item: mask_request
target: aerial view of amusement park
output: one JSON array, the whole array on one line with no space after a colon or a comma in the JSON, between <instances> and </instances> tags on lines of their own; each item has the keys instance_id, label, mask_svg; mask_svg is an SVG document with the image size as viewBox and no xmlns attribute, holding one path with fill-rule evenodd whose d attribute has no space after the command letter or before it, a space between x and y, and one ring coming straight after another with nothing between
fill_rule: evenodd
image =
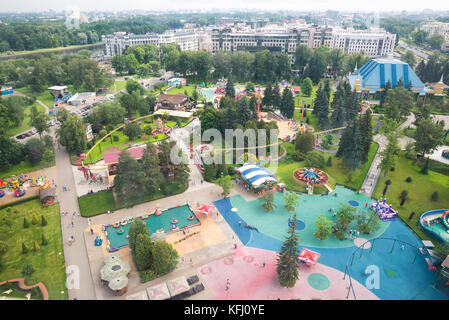
<instances>
[{"instance_id":1,"label":"aerial view of amusement park","mask_svg":"<svg viewBox=\"0 0 449 320\"><path fill-rule=\"evenodd\" d=\"M64 7L58 1L44 0L41 8L9 3L0 16L0 300L187 300L192 307L202 300L449 300L449 42L449 11L422 8L371 13L363 10L326 8L316 9L291 9L230 10L155 10L111 0L109 9Z\"/></svg>"}]
</instances>

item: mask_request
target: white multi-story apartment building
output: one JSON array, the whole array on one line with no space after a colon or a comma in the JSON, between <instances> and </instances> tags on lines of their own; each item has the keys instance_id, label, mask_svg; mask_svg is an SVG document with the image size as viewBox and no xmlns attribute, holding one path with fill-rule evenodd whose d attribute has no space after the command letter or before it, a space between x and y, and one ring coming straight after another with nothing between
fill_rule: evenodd
<instances>
[{"instance_id":1,"label":"white multi-story apartment building","mask_svg":"<svg viewBox=\"0 0 449 320\"><path fill-rule=\"evenodd\" d=\"M221 51L245 51L256 52L262 50L267 49L274 53L285 53L290 57L290 61L293 65L294 59L294 55L297 46L302 44L314 49L320 46L326 46L340 49L344 52L350 54L363 52L367 56L374 57L392 54L395 42L395 35L380 29L362 30L347 30L329 27L310 25L294 25L290 24L283 27L269 25L263 28L256 30L244 30L232 28L217 28L212 31L212 52Z\"/></svg>"},{"instance_id":2,"label":"white multi-story apartment building","mask_svg":"<svg viewBox=\"0 0 449 320\"><path fill-rule=\"evenodd\" d=\"M436 21L431 21L433 22L428 22L424 23L420 26L420 30L426 31L428 34L428 38L429 38L434 34L439 34L443 36L445 40L443 45L443 49L448 50L449 48L449 23L438 22Z\"/></svg>"},{"instance_id":3,"label":"white multi-story apartment building","mask_svg":"<svg viewBox=\"0 0 449 320\"><path fill-rule=\"evenodd\" d=\"M104 51L106 56L113 56L116 54L122 54L128 47L147 44L154 44L157 46L174 43L178 45L182 51L206 50L211 47L210 42L211 44L210 36L205 31L188 30L184 30L171 30L161 34L157 34L151 33L139 35L133 34L129 34L125 32L119 32L109 35L103 35L102 40L104 44Z\"/></svg>"},{"instance_id":4,"label":"white multi-story apartment building","mask_svg":"<svg viewBox=\"0 0 449 320\"><path fill-rule=\"evenodd\" d=\"M359 30L352 30L348 31L343 29L334 29L333 34L333 44L330 46L335 49L339 49L348 54L363 53L370 57L385 56L393 53L395 43L396 35L387 32L381 29Z\"/></svg>"}]
</instances>

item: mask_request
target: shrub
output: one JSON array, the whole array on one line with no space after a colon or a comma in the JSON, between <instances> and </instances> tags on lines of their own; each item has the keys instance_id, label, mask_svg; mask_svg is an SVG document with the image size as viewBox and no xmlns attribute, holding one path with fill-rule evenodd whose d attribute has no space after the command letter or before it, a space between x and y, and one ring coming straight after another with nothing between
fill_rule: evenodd
<instances>
[{"instance_id":1,"label":"shrub","mask_svg":"<svg viewBox=\"0 0 449 320\"><path fill-rule=\"evenodd\" d=\"M412 181L412 179L410 176L406 178L408 179L404 180L409 183L413 182Z\"/></svg>"},{"instance_id":2,"label":"shrub","mask_svg":"<svg viewBox=\"0 0 449 320\"><path fill-rule=\"evenodd\" d=\"M430 199L433 201L438 201L439 197L439 195L437 191L433 192Z\"/></svg>"},{"instance_id":3,"label":"shrub","mask_svg":"<svg viewBox=\"0 0 449 320\"><path fill-rule=\"evenodd\" d=\"M26 264L23 268L21 273L22 273L23 276L31 276L35 271L32 265L30 264Z\"/></svg>"},{"instance_id":4,"label":"shrub","mask_svg":"<svg viewBox=\"0 0 449 320\"><path fill-rule=\"evenodd\" d=\"M22 244L22 253L25 254L29 252L29 250L25 243L23 241Z\"/></svg>"},{"instance_id":5,"label":"shrub","mask_svg":"<svg viewBox=\"0 0 449 320\"><path fill-rule=\"evenodd\" d=\"M302 160L303 162L306 156L305 154L299 151L295 151L294 155L294 159L297 161L301 162Z\"/></svg>"},{"instance_id":6,"label":"shrub","mask_svg":"<svg viewBox=\"0 0 449 320\"><path fill-rule=\"evenodd\" d=\"M335 238L337 238L339 240L345 240L346 238L346 233L342 231L338 231L334 233Z\"/></svg>"},{"instance_id":7,"label":"shrub","mask_svg":"<svg viewBox=\"0 0 449 320\"><path fill-rule=\"evenodd\" d=\"M5 241L1 241L0 239L0 255L5 254L8 248L8 247L7 243Z\"/></svg>"},{"instance_id":8,"label":"shrub","mask_svg":"<svg viewBox=\"0 0 449 320\"><path fill-rule=\"evenodd\" d=\"M43 245L47 245L48 243L48 242L44 234L42 234L41 241L42 246Z\"/></svg>"},{"instance_id":9,"label":"shrub","mask_svg":"<svg viewBox=\"0 0 449 320\"><path fill-rule=\"evenodd\" d=\"M327 160L326 165L327 167L331 167L332 165L332 156L329 156Z\"/></svg>"},{"instance_id":10,"label":"shrub","mask_svg":"<svg viewBox=\"0 0 449 320\"><path fill-rule=\"evenodd\" d=\"M143 283L154 280L156 278L156 274L151 270L146 270L139 273L140 278L140 282Z\"/></svg>"},{"instance_id":11,"label":"shrub","mask_svg":"<svg viewBox=\"0 0 449 320\"><path fill-rule=\"evenodd\" d=\"M44 216L41 216L41 225L44 226L48 225L48 223Z\"/></svg>"},{"instance_id":12,"label":"shrub","mask_svg":"<svg viewBox=\"0 0 449 320\"><path fill-rule=\"evenodd\" d=\"M46 162L51 162L54 158L54 153L52 149L48 149L43 153L42 158L42 160Z\"/></svg>"},{"instance_id":13,"label":"shrub","mask_svg":"<svg viewBox=\"0 0 449 320\"><path fill-rule=\"evenodd\" d=\"M37 241L34 241L33 246L33 251L35 251L35 252L40 250L40 247Z\"/></svg>"},{"instance_id":14,"label":"shrub","mask_svg":"<svg viewBox=\"0 0 449 320\"><path fill-rule=\"evenodd\" d=\"M304 160L305 162L305 166L310 167L318 168L320 169L324 167L325 166L325 162L324 158L322 154L317 152L309 152L306 156Z\"/></svg>"},{"instance_id":15,"label":"shrub","mask_svg":"<svg viewBox=\"0 0 449 320\"><path fill-rule=\"evenodd\" d=\"M33 215L31 223L34 225L38 224L39 222L39 220L37 216L35 215Z\"/></svg>"},{"instance_id":16,"label":"shrub","mask_svg":"<svg viewBox=\"0 0 449 320\"><path fill-rule=\"evenodd\" d=\"M24 219L23 226L24 228L28 228L29 227L29 223L27 219L25 217Z\"/></svg>"}]
</instances>

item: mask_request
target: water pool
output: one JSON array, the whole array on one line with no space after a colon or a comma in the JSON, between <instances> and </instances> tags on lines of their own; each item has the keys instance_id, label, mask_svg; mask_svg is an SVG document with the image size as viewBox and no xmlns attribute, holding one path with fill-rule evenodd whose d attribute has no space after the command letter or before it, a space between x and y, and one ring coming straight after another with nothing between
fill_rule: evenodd
<instances>
[{"instance_id":1,"label":"water pool","mask_svg":"<svg viewBox=\"0 0 449 320\"><path fill-rule=\"evenodd\" d=\"M179 230L194 225L199 225L200 222L189 205L181 205L183 206L174 207L163 211L162 214L157 216L153 214L149 215L148 218L144 219L145 223L150 235L161 229L163 229L165 233L172 232L172 220L175 219L179 221L176 224ZM121 225L116 228L112 225L107 225L103 227L110 246L110 251L126 246L129 242L127 238L129 227L130 229L130 222L124 226ZM187 218L193 216L193 221ZM142 219L140 216L134 219Z\"/></svg>"}]
</instances>

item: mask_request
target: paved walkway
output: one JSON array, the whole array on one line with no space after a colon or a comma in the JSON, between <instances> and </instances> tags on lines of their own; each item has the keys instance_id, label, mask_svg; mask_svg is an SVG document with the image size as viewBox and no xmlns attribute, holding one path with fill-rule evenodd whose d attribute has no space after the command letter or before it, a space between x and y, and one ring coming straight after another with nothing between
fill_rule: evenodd
<instances>
[{"instance_id":1,"label":"paved walkway","mask_svg":"<svg viewBox=\"0 0 449 320\"><path fill-rule=\"evenodd\" d=\"M73 265L79 267L79 289L68 289L69 299L88 300L95 300L96 298L89 267L89 263L86 251L86 247L84 242L83 231L87 226L87 220L80 217L75 185L71 167L69 155L65 148L55 146L55 156L57 171L57 197L59 201L61 216L61 224L64 253L66 267ZM75 242L69 245L68 240L71 236L75 236ZM68 191L63 191L63 186L69 187ZM73 212L76 212L77 216L73 218ZM65 216L61 212L69 212ZM72 220L74 223L74 227L72 227ZM72 284L67 283L68 287ZM68 279L71 277L68 273Z\"/></svg>"},{"instance_id":2,"label":"paved walkway","mask_svg":"<svg viewBox=\"0 0 449 320\"><path fill-rule=\"evenodd\" d=\"M362 185L363 193L370 197L371 197L376 186L378 179L380 175L381 171L379 167L382 158L380 154L386 147L388 143L388 139L384 136L380 134L378 134L373 137L373 140L379 144L378 150L372 162L369 170Z\"/></svg>"}]
</instances>

